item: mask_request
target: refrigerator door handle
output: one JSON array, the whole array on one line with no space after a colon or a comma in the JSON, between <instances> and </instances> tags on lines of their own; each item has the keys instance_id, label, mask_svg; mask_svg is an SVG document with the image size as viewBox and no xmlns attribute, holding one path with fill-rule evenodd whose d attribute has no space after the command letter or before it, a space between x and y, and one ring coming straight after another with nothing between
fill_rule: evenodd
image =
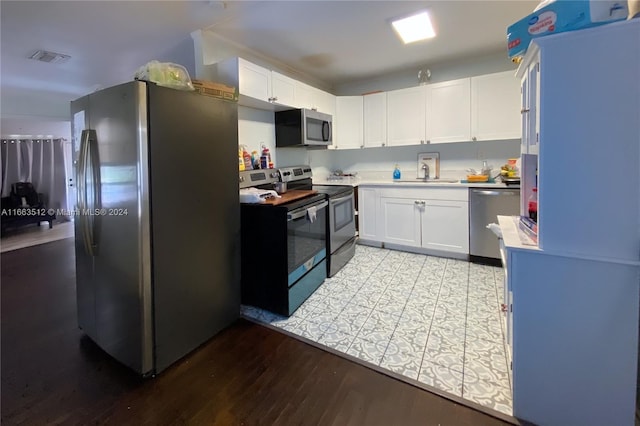
<instances>
[{"instance_id":1,"label":"refrigerator door handle","mask_svg":"<svg viewBox=\"0 0 640 426\"><path fill-rule=\"evenodd\" d=\"M78 169L79 173L77 185L77 198L79 214L78 219L80 222L80 228L82 232L82 237L85 250L90 256L92 253L88 236L88 221L86 216L87 212L87 159L90 136L90 130L88 129L82 130Z\"/></svg>"},{"instance_id":2,"label":"refrigerator door handle","mask_svg":"<svg viewBox=\"0 0 640 426\"><path fill-rule=\"evenodd\" d=\"M89 136L87 142L87 157L91 164L92 180L92 197L89 216L90 220L90 226L87 226L89 236L88 241L90 250L89 254L93 256L97 255L98 244L102 210L101 196L100 179L100 162L98 157L97 140L97 135L95 130L89 130Z\"/></svg>"}]
</instances>

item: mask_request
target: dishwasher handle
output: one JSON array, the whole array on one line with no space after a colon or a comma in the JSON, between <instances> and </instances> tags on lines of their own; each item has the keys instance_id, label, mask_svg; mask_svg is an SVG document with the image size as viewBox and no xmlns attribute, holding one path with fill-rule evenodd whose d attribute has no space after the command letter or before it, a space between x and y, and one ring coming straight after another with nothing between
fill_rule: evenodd
<instances>
[{"instance_id":1,"label":"dishwasher handle","mask_svg":"<svg viewBox=\"0 0 640 426\"><path fill-rule=\"evenodd\" d=\"M518 193L511 191L506 191L484 190L477 190L475 189L471 192L476 195L498 196L514 196L519 195Z\"/></svg>"}]
</instances>

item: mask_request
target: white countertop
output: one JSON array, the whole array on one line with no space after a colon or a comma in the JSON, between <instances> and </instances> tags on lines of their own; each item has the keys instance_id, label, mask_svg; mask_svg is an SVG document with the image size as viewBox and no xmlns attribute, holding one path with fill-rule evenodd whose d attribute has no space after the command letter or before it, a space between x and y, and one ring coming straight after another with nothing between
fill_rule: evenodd
<instances>
[{"instance_id":1,"label":"white countertop","mask_svg":"<svg viewBox=\"0 0 640 426\"><path fill-rule=\"evenodd\" d=\"M520 230L518 224L519 218L516 216L506 216L498 215L497 218L499 223L503 241L506 247L510 249L535 250L539 250L537 243L532 241L524 232Z\"/></svg>"},{"instance_id":2,"label":"white countertop","mask_svg":"<svg viewBox=\"0 0 640 426\"><path fill-rule=\"evenodd\" d=\"M518 185L507 185L503 183L463 183L459 181L455 182L430 182L426 183L416 179L416 182L407 180L395 181L391 178L373 177L364 177L356 176L354 177L345 177L341 179L313 178L313 183L317 185L338 185L363 186L367 185L384 186L405 186L414 187L418 186L429 187L468 187L491 188L501 188L520 189Z\"/></svg>"},{"instance_id":3,"label":"white countertop","mask_svg":"<svg viewBox=\"0 0 640 426\"><path fill-rule=\"evenodd\" d=\"M446 187L450 188L455 187L467 188L471 187L486 188L501 188L520 189L519 185L507 185L503 183L490 183L486 182L480 183L462 183L461 181L466 179L468 172L464 170L448 168L450 169L441 169L439 176L442 179L455 180L455 182L435 182L431 181L426 183L418 179L415 172L411 172L403 173L403 179L395 182L392 176L392 171L384 170L367 170L347 171L355 176L335 176L330 171L322 169L314 170L313 183L319 185L343 185L358 186L363 185L413 187L419 186L430 187Z\"/></svg>"}]
</instances>

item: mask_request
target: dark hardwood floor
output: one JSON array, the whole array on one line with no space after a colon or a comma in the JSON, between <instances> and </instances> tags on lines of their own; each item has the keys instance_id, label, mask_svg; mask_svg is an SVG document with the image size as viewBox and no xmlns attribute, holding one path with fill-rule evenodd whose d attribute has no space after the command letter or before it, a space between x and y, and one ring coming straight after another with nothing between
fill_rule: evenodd
<instances>
[{"instance_id":1,"label":"dark hardwood floor","mask_svg":"<svg viewBox=\"0 0 640 426\"><path fill-rule=\"evenodd\" d=\"M140 425L199 424L243 425L500 425L502 421L382 374L267 328L241 319L190 355L155 378L144 380L116 362L103 352L77 329L75 298L75 269L72 239L68 239L1 254L1 420L3 425L88 424Z\"/></svg>"}]
</instances>

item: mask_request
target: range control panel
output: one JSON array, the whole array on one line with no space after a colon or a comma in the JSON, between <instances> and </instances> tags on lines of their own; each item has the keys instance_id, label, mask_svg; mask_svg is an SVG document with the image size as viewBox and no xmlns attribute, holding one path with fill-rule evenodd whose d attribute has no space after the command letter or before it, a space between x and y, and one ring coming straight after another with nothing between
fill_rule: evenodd
<instances>
[{"instance_id":1,"label":"range control panel","mask_svg":"<svg viewBox=\"0 0 640 426\"><path fill-rule=\"evenodd\" d=\"M239 177L239 188L244 188L263 185L278 182L280 178L278 170L274 169L259 169L257 170L249 170L240 172Z\"/></svg>"},{"instance_id":2,"label":"range control panel","mask_svg":"<svg viewBox=\"0 0 640 426\"><path fill-rule=\"evenodd\" d=\"M296 166L294 167L287 167L278 169L279 174L281 182L288 182L293 181L310 178L312 177L312 172L310 166Z\"/></svg>"}]
</instances>

